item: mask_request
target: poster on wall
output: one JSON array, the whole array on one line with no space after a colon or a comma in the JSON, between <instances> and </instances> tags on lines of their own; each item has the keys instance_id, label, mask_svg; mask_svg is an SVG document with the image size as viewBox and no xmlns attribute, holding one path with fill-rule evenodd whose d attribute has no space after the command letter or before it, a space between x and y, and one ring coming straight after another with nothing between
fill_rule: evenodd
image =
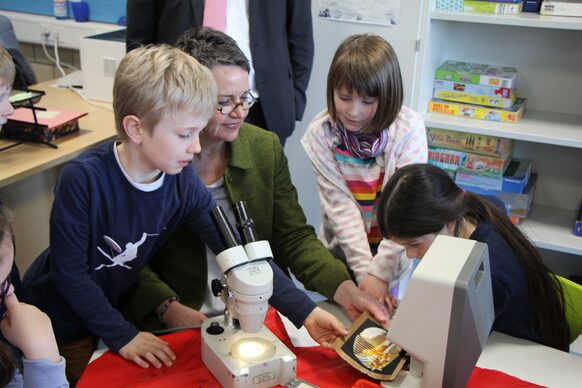
<instances>
[{"instance_id":1,"label":"poster on wall","mask_svg":"<svg viewBox=\"0 0 582 388\"><path fill-rule=\"evenodd\" d=\"M335 20L353 22L390 26L396 26L398 23L400 8L400 0L318 0L318 17Z\"/></svg>"}]
</instances>

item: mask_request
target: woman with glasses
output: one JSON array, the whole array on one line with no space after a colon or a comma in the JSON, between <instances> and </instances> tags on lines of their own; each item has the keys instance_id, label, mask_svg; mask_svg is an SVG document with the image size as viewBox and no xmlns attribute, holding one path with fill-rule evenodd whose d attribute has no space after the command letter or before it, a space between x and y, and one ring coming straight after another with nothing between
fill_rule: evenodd
<instances>
[{"instance_id":1,"label":"woman with glasses","mask_svg":"<svg viewBox=\"0 0 582 388\"><path fill-rule=\"evenodd\" d=\"M0 329L4 338L0 342L0 386L19 387L23 386L36 387L69 387L65 376L65 360L60 356L50 320L47 315L32 305L20 303L15 294L10 278L15 253L13 232L4 210L0 206L0 302L4 313L0 322ZM17 360L15 353L3 340L4 339L23 353L22 361Z\"/></svg>"},{"instance_id":2,"label":"woman with glasses","mask_svg":"<svg viewBox=\"0 0 582 388\"><path fill-rule=\"evenodd\" d=\"M344 265L327 251L318 239L312 227L308 225L298 201L281 145L276 135L244 122L249 109L256 102L248 87L249 63L232 38L221 32L206 28L187 31L178 41L177 47L189 54L211 70L217 85L217 109L200 136L202 152L194 157L193 164L200 177L229 216L233 219L232 202L244 200L254 221L259 238L269 241L277 264L284 269L288 267L307 288L318 292L342 305L354 319L365 310L372 312L380 321L387 321L387 315L372 298L361 292L350 278ZM173 236L158 252L147 270L142 272L141 281L129 303L130 317L140 326L150 330L178 327L199 323L209 316L222 314L224 307L221 300L211 293L210 282L221 275L214 256L199 239L187 231L181 231ZM199 266L192 266L192 257L198 259ZM303 308L288 304L287 310Z\"/></svg>"}]
</instances>

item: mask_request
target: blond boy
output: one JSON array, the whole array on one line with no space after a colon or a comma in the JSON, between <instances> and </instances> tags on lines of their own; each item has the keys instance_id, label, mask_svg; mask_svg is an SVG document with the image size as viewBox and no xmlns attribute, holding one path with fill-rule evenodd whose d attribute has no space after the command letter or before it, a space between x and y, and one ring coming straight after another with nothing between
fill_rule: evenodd
<instances>
[{"instance_id":1,"label":"blond boy","mask_svg":"<svg viewBox=\"0 0 582 388\"><path fill-rule=\"evenodd\" d=\"M36 305L48 314L52 320L61 353L66 359L69 380L74 383L80 376L99 338L112 350L142 367L172 365L175 356L167 343L151 334L140 331L122 316L117 307L157 248L179 227L191 227L213 250L220 251L222 246L209 215L209 210L215 206L213 199L196 175L190 163L194 155L200 151L199 134L215 110L216 88L211 72L187 54L168 46L139 48L127 54L121 62L115 77L113 102L116 128L120 139L106 143L83 153L65 165L57 182L50 220L50 247L37 258L23 278L28 302Z\"/></svg>"},{"instance_id":2,"label":"blond boy","mask_svg":"<svg viewBox=\"0 0 582 388\"><path fill-rule=\"evenodd\" d=\"M0 44L0 128L6 123L8 116L14 113L14 109L10 103L9 98L15 74L15 67L12 58L8 52Z\"/></svg>"}]
</instances>

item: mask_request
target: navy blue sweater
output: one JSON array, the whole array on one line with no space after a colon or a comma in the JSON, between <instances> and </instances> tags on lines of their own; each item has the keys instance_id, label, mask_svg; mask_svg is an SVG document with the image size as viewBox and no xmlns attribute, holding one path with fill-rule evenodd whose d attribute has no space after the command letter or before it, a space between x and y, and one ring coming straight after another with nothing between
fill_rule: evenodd
<instances>
[{"instance_id":1,"label":"navy blue sweater","mask_svg":"<svg viewBox=\"0 0 582 388\"><path fill-rule=\"evenodd\" d=\"M111 350L118 351L137 335L138 329L124 318L116 308L136 281L141 270L152 256L179 226L188 226L216 253L223 251L223 245L208 212L217 205L190 165L177 175L165 175L162 187L150 192L142 191L133 186L124 176L115 158L113 141L85 152L65 165L57 182L50 220L50 247L37 258L23 278L24 300L37 306L49 315L59 344L65 343L86 337L92 334L98 336ZM274 291L270 301L273 306L286 312L299 326L314 307L313 302L274 266Z\"/></svg>"},{"instance_id":2,"label":"navy blue sweater","mask_svg":"<svg viewBox=\"0 0 582 388\"><path fill-rule=\"evenodd\" d=\"M492 329L512 336L537 342L541 342L541 335L536 328L535 316L529 298L528 284L525 273L515 253L509 246L503 237L495 231L489 223L480 222L470 239L488 244L492 283L495 318Z\"/></svg>"}]
</instances>

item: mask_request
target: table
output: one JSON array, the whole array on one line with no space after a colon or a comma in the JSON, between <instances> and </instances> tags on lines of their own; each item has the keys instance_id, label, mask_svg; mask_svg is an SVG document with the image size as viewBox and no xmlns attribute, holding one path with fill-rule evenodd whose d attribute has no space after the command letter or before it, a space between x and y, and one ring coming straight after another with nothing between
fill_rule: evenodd
<instances>
[{"instance_id":1,"label":"table","mask_svg":"<svg viewBox=\"0 0 582 388\"><path fill-rule=\"evenodd\" d=\"M54 186L62 165L85 150L116 136L113 113L111 110L93 105L85 101L72 90L51 87L54 80L31 86L31 89L43 90L47 93L36 106L88 112L89 114L79 120L81 131L56 140L57 149L36 143L25 143L4 151L0 152L0 197L5 205L14 213L14 226L17 244L16 261L22 273L26 269L31 261L48 246L48 221L52 204ZM0 140L3 143L8 141Z\"/></svg>"},{"instance_id":2,"label":"table","mask_svg":"<svg viewBox=\"0 0 582 388\"><path fill-rule=\"evenodd\" d=\"M478 367L498 370L526 381L541 385L555 388L562 387L574 387L582 385L582 357L571 354L533 342L513 337L494 331L489 337L486 345L477 363Z\"/></svg>"},{"instance_id":3,"label":"table","mask_svg":"<svg viewBox=\"0 0 582 388\"><path fill-rule=\"evenodd\" d=\"M135 386L146 387L221 387L216 380L203 364L201 358L201 342L200 329L187 329L164 337L171 345L177 356L176 363L171 368L163 367L159 369L152 368L143 369L115 354L107 352L89 365L78 383L77 388L101 388L105 385L109 388ZM341 387L352 386L357 380L369 380L367 376L356 370L346 363L332 350L328 350L320 347L304 348L294 348L284 329L283 323L274 309L270 308L265 321L266 326L286 344L297 356L297 376L320 387Z\"/></svg>"},{"instance_id":4,"label":"table","mask_svg":"<svg viewBox=\"0 0 582 388\"><path fill-rule=\"evenodd\" d=\"M541 385L555 387L575 387L582 379L582 358L541 345L493 331L467 385L472 388L478 388L495 386L534 387ZM107 352L89 365L78 384L78 388L125 387L221 387L203 364L200 356L201 344L200 329L187 329L164 337L170 343L178 358L176 364L172 368L143 369L115 354ZM320 387L381 387L378 382L349 366L333 351L319 347L305 348L294 348L286 333L282 322L275 310L271 308L264 323L297 355L297 376Z\"/></svg>"}]
</instances>

